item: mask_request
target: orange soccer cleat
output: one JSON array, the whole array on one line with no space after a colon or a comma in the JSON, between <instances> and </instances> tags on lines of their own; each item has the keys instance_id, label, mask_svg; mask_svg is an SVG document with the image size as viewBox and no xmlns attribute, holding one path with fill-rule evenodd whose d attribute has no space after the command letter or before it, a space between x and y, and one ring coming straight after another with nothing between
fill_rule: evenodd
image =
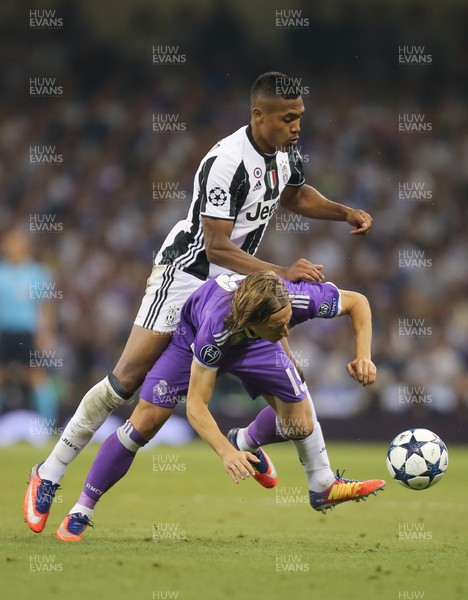
<instances>
[{"instance_id":1,"label":"orange soccer cleat","mask_svg":"<svg viewBox=\"0 0 468 600\"><path fill-rule=\"evenodd\" d=\"M310 503L315 510L325 512L337 505L349 501L356 501L365 500L371 494L376 495L377 491L382 490L387 483L383 480L355 480L343 478L337 470L335 482L326 490L322 492L317 492L309 491Z\"/></svg>"},{"instance_id":2,"label":"orange soccer cleat","mask_svg":"<svg viewBox=\"0 0 468 600\"><path fill-rule=\"evenodd\" d=\"M38 472L42 462L32 468L28 482L28 486L23 506L23 510L25 521L32 531L39 533L44 529L51 507L56 492L60 484L54 484L50 481L41 479Z\"/></svg>"}]
</instances>

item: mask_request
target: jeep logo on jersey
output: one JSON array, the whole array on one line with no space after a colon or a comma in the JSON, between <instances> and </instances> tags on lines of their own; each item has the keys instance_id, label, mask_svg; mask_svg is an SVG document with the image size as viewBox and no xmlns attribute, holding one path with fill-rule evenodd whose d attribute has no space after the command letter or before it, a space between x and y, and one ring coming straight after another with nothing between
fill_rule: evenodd
<instances>
[{"instance_id":1,"label":"jeep logo on jersey","mask_svg":"<svg viewBox=\"0 0 468 600\"><path fill-rule=\"evenodd\" d=\"M257 203L255 212L246 212L246 219L249 221L255 221L259 219L263 221L264 220L269 220L277 210L279 205L279 199L269 207L262 204L264 203Z\"/></svg>"},{"instance_id":2,"label":"jeep logo on jersey","mask_svg":"<svg viewBox=\"0 0 468 600\"><path fill-rule=\"evenodd\" d=\"M209 202L215 206L223 206L227 199L227 195L226 191L219 187L215 187L210 190L208 197Z\"/></svg>"},{"instance_id":3,"label":"jeep logo on jersey","mask_svg":"<svg viewBox=\"0 0 468 600\"><path fill-rule=\"evenodd\" d=\"M203 346L201 350L200 355L203 361L207 364L212 364L216 362L220 358L221 354L220 349L216 346L208 344L208 345Z\"/></svg>"}]
</instances>

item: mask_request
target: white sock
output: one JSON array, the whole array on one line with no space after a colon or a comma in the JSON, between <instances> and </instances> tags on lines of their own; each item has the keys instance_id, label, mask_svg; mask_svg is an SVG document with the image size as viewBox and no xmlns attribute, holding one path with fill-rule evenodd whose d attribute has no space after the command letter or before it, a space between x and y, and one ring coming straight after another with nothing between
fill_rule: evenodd
<instances>
[{"instance_id":1,"label":"white sock","mask_svg":"<svg viewBox=\"0 0 468 600\"><path fill-rule=\"evenodd\" d=\"M292 440L304 469L307 478L310 491L319 492L325 491L335 480L335 475L331 469L329 460L320 423L318 422L312 400L309 393L308 397L311 404L314 424L314 431L306 438L302 440Z\"/></svg>"},{"instance_id":2,"label":"white sock","mask_svg":"<svg viewBox=\"0 0 468 600\"><path fill-rule=\"evenodd\" d=\"M104 422L112 411L125 402L114 390L106 376L103 380L96 384L83 398L75 413L70 420L56 445L49 456L41 466L39 472L40 478L52 481L52 483L59 483L63 477L69 463L74 460L91 439L93 435Z\"/></svg>"},{"instance_id":3,"label":"white sock","mask_svg":"<svg viewBox=\"0 0 468 600\"><path fill-rule=\"evenodd\" d=\"M246 440L244 430L245 432L245 428L241 428L237 433L236 443L240 451L248 451L252 452L256 450L257 448L253 448L248 445Z\"/></svg>"},{"instance_id":4,"label":"white sock","mask_svg":"<svg viewBox=\"0 0 468 600\"><path fill-rule=\"evenodd\" d=\"M335 480L335 476L331 469L320 424L317 421L314 426L314 430L312 434L303 440L292 440L297 451L308 481L309 490L316 492L321 492L327 489Z\"/></svg>"},{"instance_id":5,"label":"white sock","mask_svg":"<svg viewBox=\"0 0 468 600\"><path fill-rule=\"evenodd\" d=\"M94 509L78 503L76 503L69 512L69 516L71 514L80 513L89 517L89 519L92 519L94 511Z\"/></svg>"}]
</instances>

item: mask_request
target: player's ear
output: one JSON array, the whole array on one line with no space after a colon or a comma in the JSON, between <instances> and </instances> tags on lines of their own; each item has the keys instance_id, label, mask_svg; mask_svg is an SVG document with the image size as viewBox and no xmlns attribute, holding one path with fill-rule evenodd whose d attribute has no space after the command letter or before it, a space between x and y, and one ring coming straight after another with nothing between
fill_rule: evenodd
<instances>
[{"instance_id":1,"label":"player's ear","mask_svg":"<svg viewBox=\"0 0 468 600\"><path fill-rule=\"evenodd\" d=\"M263 112L261 108L257 107L253 107L252 110L252 116L255 121L259 123L263 122Z\"/></svg>"}]
</instances>

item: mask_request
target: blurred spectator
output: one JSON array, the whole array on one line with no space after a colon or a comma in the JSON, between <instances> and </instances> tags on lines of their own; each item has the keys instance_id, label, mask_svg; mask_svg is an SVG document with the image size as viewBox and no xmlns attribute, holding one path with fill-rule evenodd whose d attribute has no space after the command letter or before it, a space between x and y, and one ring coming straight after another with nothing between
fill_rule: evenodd
<instances>
[{"instance_id":1,"label":"blurred spectator","mask_svg":"<svg viewBox=\"0 0 468 600\"><path fill-rule=\"evenodd\" d=\"M54 338L54 320L50 296L54 291L55 286L48 269L32 258L27 237L20 229L13 229L4 233L1 240L3 259L0 263L0 401L4 409L21 408L29 407L37 412L49 422L54 422L58 412L58 402L56 389L53 381L46 371L57 366Z\"/></svg>"},{"instance_id":2,"label":"blurred spectator","mask_svg":"<svg viewBox=\"0 0 468 600\"><path fill-rule=\"evenodd\" d=\"M63 417L72 412L82 394L115 363L132 324L156 250L173 224L187 213L195 170L202 156L221 137L249 121L247 92L256 74L277 67L298 76L307 87L301 142L307 181L331 199L370 211L374 218L373 230L363 239L347 236L342 224L307 222L280 211L267 229L259 257L283 264L300 256L324 263L326 276L343 288L360 290L369 297L374 317L374 359L380 371L376 391L350 389L343 365L352 352L346 323L314 323L305 331L292 332L291 345L308 379L319 413L344 417L368 410L451 412L468 408L468 316L467 239L468 139L467 88L455 83L456 76L466 70L466 38L456 11L430 5L421 14L388 4L377 20L370 4L356 2L355 18L337 6L329 14L323 5L315 6L308 31L275 29L275 8L269 16L253 7L247 16L230 1L205 18L195 6L169 10L158 20L150 6L107 24L96 15L91 26L86 21L91 9L63 19L76 19L75 38L59 30L27 32L42 51L31 53L15 33L25 13L12 13L3 26L8 51L0 56L6 86L0 100L0 220L13 226L49 220L49 226L33 232L39 258L52 267L64 298L53 305L60 323L56 343L65 364L58 374L68 385L62 406ZM435 59L427 66L399 66L400 40L418 40L430 38ZM35 97L27 92L31 77L52 76L64 92ZM182 65L155 66L151 59L152 47L176 46ZM399 129L400 114L422 114L431 131L407 133ZM218 396L216 411L222 409L231 388L233 396L240 393L229 379ZM163 132L153 127L154 119L178 124ZM313 389L317 380L328 380L328 389ZM233 19L243 38L229 33ZM182 18L193 27L181 29L176 20ZM86 31L86 44L81 44L77 31ZM208 25L216 26L216 48ZM258 39L268 39L268 54ZM123 15L133 12L127 3Z\"/></svg>"}]
</instances>

